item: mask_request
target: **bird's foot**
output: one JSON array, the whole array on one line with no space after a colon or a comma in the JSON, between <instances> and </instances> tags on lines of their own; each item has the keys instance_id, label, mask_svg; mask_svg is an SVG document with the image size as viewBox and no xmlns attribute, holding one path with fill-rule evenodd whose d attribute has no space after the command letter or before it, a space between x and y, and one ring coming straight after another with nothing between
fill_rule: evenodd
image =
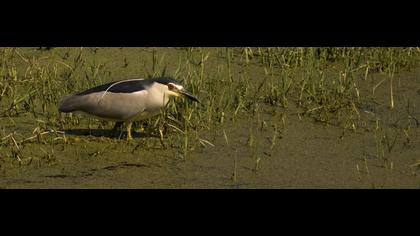
<instances>
[{"instance_id":1,"label":"bird's foot","mask_svg":"<svg viewBox=\"0 0 420 236\"><path fill-rule=\"evenodd\" d=\"M128 133L127 137L127 141L129 141L129 142L133 140L133 138L130 133L129 135Z\"/></svg>"}]
</instances>

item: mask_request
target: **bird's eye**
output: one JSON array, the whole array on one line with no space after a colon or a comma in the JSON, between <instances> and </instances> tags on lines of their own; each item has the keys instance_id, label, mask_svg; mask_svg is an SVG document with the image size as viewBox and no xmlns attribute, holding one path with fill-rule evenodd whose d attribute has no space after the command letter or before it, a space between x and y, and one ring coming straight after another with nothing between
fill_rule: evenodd
<instances>
[{"instance_id":1,"label":"bird's eye","mask_svg":"<svg viewBox=\"0 0 420 236\"><path fill-rule=\"evenodd\" d=\"M168 84L168 89L170 90L174 90L175 89L175 85L171 83Z\"/></svg>"}]
</instances>

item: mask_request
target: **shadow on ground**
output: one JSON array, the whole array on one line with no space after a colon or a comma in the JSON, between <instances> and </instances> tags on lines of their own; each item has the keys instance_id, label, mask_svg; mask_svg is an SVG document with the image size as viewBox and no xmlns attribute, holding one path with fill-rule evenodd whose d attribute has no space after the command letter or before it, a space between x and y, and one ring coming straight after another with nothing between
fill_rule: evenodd
<instances>
[{"instance_id":1,"label":"shadow on ground","mask_svg":"<svg viewBox=\"0 0 420 236\"><path fill-rule=\"evenodd\" d=\"M64 131L66 135L77 136L92 136L97 137L118 138L126 138L127 136L127 132L123 131L123 132L118 131L116 132L111 129L110 130L100 129L65 129L67 130L62 130ZM158 137L155 135L150 133L140 132L136 132L132 131L132 137L135 138L145 138Z\"/></svg>"}]
</instances>

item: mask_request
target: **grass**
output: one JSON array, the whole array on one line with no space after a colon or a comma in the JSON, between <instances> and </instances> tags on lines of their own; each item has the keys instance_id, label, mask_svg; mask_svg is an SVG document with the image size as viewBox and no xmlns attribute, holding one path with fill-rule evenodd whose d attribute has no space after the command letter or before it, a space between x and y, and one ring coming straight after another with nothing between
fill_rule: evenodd
<instances>
[{"instance_id":1,"label":"grass","mask_svg":"<svg viewBox=\"0 0 420 236\"><path fill-rule=\"evenodd\" d=\"M395 75L418 65L419 48L253 48L147 48L133 49L133 53L127 54L128 49L116 48L112 49L79 47L81 48L52 48L41 50L37 48L0 48L0 114L3 119L15 120L21 118L29 122L32 132L17 129L12 132L13 126L7 126L0 137L0 158L4 158L4 153L9 152L8 156L18 160L24 157L22 145L33 142L52 144L61 143L69 146L76 140L67 137L63 130L78 127L87 127L91 129L110 129L113 124L76 114L68 115L58 114L57 105L62 97L113 80L136 77L173 76L182 81L185 86L200 98L202 104L189 103L186 99L170 103L161 116L134 124L146 128L145 133L152 134L150 138L144 138L134 145L133 151L145 147L152 147L156 141L163 148L177 148L182 157L187 157L189 152L201 146L211 147L215 145L206 137L202 137L203 132L230 125L241 119L256 119L262 128L268 127L266 121L260 119L261 113L281 112L285 114L295 113L304 118L308 118L320 123L336 126L358 132L361 118L359 107L365 100L376 96L376 90L389 83L389 107L394 110L398 105L395 101L398 84ZM378 126L374 138L377 144L377 157L385 158L384 150L392 151L397 138L381 134ZM255 131L252 125L249 129L248 145L255 160L255 171L261 167L258 147L260 141L256 137ZM269 140L271 149L276 145L286 124L284 114L276 125ZM58 154L54 149L41 151L40 156L53 157ZM223 131L226 146L234 145L235 139ZM402 137L411 142L408 127ZM379 82L371 74L385 74Z\"/></svg>"}]
</instances>

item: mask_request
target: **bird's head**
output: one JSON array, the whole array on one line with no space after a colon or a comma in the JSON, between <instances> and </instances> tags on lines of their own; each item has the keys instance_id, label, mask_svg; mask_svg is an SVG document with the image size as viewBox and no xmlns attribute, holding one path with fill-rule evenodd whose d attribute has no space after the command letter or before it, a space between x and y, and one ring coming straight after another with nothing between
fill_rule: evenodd
<instances>
[{"instance_id":1,"label":"bird's head","mask_svg":"<svg viewBox=\"0 0 420 236\"><path fill-rule=\"evenodd\" d=\"M167 91L165 91L166 94L170 96L174 96L176 97L181 96L181 95L186 97L193 101L200 103L198 99L187 90L184 88L182 84L175 80L171 78L160 78L161 80L156 82L159 82L167 86Z\"/></svg>"}]
</instances>

